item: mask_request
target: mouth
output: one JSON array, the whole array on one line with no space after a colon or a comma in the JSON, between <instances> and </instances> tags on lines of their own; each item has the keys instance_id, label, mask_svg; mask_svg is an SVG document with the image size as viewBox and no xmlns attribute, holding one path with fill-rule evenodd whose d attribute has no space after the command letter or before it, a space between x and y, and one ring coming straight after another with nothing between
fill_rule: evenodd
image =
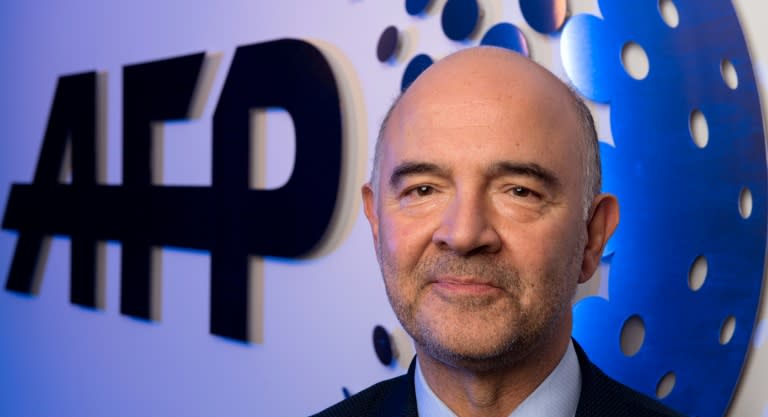
<instances>
[{"instance_id":1,"label":"mouth","mask_svg":"<svg viewBox=\"0 0 768 417\"><path fill-rule=\"evenodd\" d=\"M455 296L487 296L496 295L504 290L493 283L473 277L441 276L430 281L430 286L440 294L448 296L454 295Z\"/></svg>"}]
</instances>

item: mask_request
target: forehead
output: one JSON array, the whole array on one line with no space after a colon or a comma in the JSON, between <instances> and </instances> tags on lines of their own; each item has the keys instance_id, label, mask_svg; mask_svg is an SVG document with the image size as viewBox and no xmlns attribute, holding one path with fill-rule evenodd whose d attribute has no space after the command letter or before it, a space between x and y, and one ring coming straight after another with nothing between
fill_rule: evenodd
<instances>
[{"instance_id":1,"label":"forehead","mask_svg":"<svg viewBox=\"0 0 768 417\"><path fill-rule=\"evenodd\" d=\"M478 127L487 127L498 126L504 122L504 110L502 106L494 105L493 99L475 98L465 100L453 101L425 100L419 103L412 104L407 102L403 104L404 109L399 115L397 125L400 129L400 133L407 131L416 131L430 129L456 129Z\"/></svg>"},{"instance_id":2,"label":"forehead","mask_svg":"<svg viewBox=\"0 0 768 417\"><path fill-rule=\"evenodd\" d=\"M450 168L454 165L465 167L476 165L479 169L499 161L511 161L537 164L576 181L580 180L581 155L580 130L568 97L553 95L549 92L539 96L491 89L473 88L458 89L448 88L417 92L404 98L395 110L384 134L380 167L384 176L402 161L436 163Z\"/></svg>"}]
</instances>

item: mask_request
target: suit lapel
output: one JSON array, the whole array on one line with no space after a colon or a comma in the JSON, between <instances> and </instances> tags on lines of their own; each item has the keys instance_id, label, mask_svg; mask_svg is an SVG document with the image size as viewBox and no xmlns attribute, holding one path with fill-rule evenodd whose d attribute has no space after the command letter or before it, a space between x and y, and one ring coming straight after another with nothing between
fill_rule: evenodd
<instances>
[{"instance_id":1,"label":"suit lapel","mask_svg":"<svg viewBox=\"0 0 768 417\"><path fill-rule=\"evenodd\" d=\"M382 407L377 415L379 417L418 417L415 392L415 382L414 384L416 357L415 356L411 363L407 374L394 389L390 391L383 402L384 407Z\"/></svg>"}]
</instances>

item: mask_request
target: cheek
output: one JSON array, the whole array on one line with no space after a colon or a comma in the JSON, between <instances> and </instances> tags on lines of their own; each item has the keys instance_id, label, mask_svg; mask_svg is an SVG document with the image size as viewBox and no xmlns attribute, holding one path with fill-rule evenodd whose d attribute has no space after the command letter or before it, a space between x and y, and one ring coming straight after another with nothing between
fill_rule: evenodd
<instances>
[{"instance_id":1,"label":"cheek","mask_svg":"<svg viewBox=\"0 0 768 417\"><path fill-rule=\"evenodd\" d=\"M523 272L524 270L527 274L541 272L552 252L557 250L556 245L557 241L545 230L538 225L532 224L522 224L516 223L505 228L504 232L502 233L506 249L506 257Z\"/></svg>"},{"instance_id":2,"label":"cheek","mask_svg":"<svg viewBox=\"0 0 768 417\"><path fill-rule=\"evenodd\" d=\"M573 222L549 222L523 225L519 225L512 231L506 234L509 255L513 264L518 266L528 288L535 292L540 291L544 287L568 286L571 278L578 279L583 248L583 240L581 233Z\"/></svg>"},{"instance_id":3,"label":"cheek","mask_svg":"<svg viewBox=\"0 0 768 417\"><path fill-rule=\"evenodd\" d=\"M408 270L412 269L419 260L431 241L431 234L428 229L423 223L415 222L411 219L401 219L394 217L388 217L381 222L379 241L381 248L382 254L386 256L390 267L394 266L402 272L403 269Z\"/></svg>"},{"instance_id":4,"label":"cheek","mask_svg":"<svg viewBox=\"0 0 768 417\"><path fill-rule=\"evenodd\" d=\"M583 228L579 229L581 219L562 211L561 213L551 213L545 217L529 223L511 222L505 226L505 235L513 252L518 252L525 255L521 260L536 258L571 256L575 248L583 244Z\"/></svg>"}]
</instances>

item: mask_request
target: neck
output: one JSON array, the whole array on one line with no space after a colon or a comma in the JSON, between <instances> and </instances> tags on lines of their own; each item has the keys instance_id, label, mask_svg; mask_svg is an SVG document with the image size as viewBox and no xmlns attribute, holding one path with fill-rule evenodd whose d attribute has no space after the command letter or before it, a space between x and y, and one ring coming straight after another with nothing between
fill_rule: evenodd
<instances>
[{"instance_id":1,"label":"neck","mask_svg":"<svg viewBox=\"0 0 768 417\"><path fill-rule=\"evenodd\" d=\"M522 403L544 380L557 366L564 355L570 342L570 335L565 333L563 337L558 337L554 340L549 340L531 348L526 355L509 360L498 361L504 365L496 367L485 366L482 371L459 364L446 363L430 356L416 345L420 367L425 379L434 393L459 417L492 416L506 417Z\"/></svg>"}]
</instances>

